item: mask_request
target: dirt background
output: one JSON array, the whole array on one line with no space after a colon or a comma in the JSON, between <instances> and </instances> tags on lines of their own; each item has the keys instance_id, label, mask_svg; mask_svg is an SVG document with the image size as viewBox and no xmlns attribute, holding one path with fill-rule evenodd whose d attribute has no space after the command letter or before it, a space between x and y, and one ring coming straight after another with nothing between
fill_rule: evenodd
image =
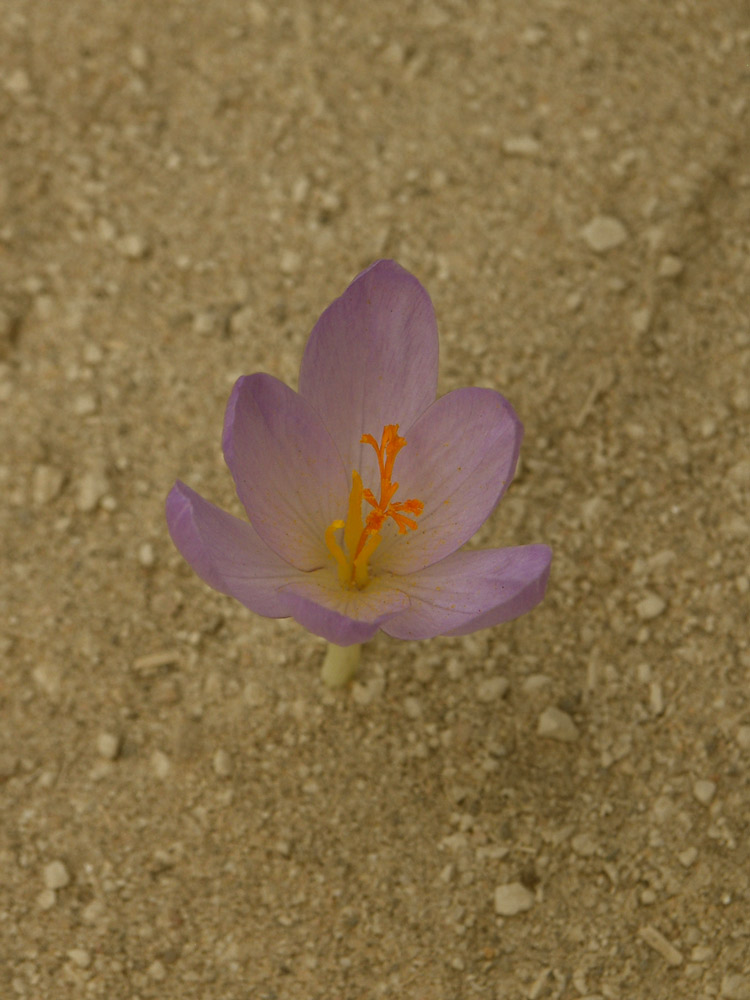
<instances>
[{"instance_id":1,"label":"dirt background","mask_svg":"<svg viewBox=\"0 0 750 1000\"><path fill-rule=\"evenodd\" d=\"M4 0L0 37L0 352L2 573L0 583L0 997L45 998L540 1000L750 997L750 649L748 642L750 444L750 7L741 0L524 0L403 2ZM418 275L433 297L441 331L441 392L472 383L501 389L526 423L520 476L479 540L482 544L550 543L556 552L547 601L526 619L463 639L404 644L382 637L368 645L357 684L332 695L318 681L323 643L291 622L262 620L202 585L171 547L162 501L177 475L215 501L239 510L219 448L224 405L235 376L264 369L294 384L304 342L318 314L366 264L389 255ZM506 914L501 887L514 883L518 913Z\"/></svg>"}]
</instances>

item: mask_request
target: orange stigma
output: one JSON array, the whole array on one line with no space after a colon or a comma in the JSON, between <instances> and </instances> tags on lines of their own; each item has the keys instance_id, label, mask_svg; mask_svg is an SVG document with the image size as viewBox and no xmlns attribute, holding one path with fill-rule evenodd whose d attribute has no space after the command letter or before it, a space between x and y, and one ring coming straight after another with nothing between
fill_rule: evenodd
<instances>
[{"instance_id":1,"label":"orange stigma","mask_svg":"<svg viewBox=\"0 0 750 1000\"><path fill-rule=\"evenodd\" d=\"M370 489L364 489L359 473L354 469L346 521L336 519L325 531L326 545L337 564L341 584L345 587L362 589L369 582L368 567L369 559L381 541L380 530L389 517L397 524L399 535L418 528L415 518L421 515L424 505L419 499L392 502L400 483L392 481L395 458L407 441L398 435L398 424L384 426L380 444L368 433L359 440L373 447L377 457L380 479L380 495L378 499ZM364 499L372 508L363 523L361 506ZM344 528L344 549L335 538L336 532Z\"/></svg>"}]
</instances>

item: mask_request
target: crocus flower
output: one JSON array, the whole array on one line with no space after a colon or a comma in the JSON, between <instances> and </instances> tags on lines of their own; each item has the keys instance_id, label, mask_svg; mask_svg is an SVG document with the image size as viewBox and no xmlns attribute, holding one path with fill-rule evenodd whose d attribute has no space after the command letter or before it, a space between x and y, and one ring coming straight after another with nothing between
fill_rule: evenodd
<instances>
[{"instance_id":1,"label":"crocus flower","mask_svg":"<svg viewBox=\"0 0 750 1000\"><path fill-rule=\"evenodd\" d=\"M460 388L437 399L438 333L432 302L418 280L391 260L380 260L361 273L317 321L303 354L298 393L268 374L245 375L236 382L226 409L223 451L249 521L233 517L178 481L167 498L167 520L174 543L194 570L212 588L232 596L261 616L290 617L312 632L341 647L371 639L379 629L398 639L425 639L440 635L459 636L513 619L534 607L544 595L552 553L546 545L471 550L462 548L493 511L514 475L523 428L511 405L498 393L486 388Z\"/></svg>"}]
</instances>

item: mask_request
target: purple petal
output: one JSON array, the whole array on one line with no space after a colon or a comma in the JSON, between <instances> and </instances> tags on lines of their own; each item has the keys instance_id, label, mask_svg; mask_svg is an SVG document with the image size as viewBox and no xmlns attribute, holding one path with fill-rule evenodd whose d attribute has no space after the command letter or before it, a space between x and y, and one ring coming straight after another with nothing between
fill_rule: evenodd
<instances>
[{"instance_id":1,"label":"purple petal","mask_svg":"<svg viewBox=\"0 0 750 1000\"><path fill-rule=\"evenodd\" d=\"M321 570L297 579L284 591L289 602L292 616L308 630L336 644L345 646L370 640L382 625L408 606L409 601L406 595L382 582L373 581L365 591L350 591L342 589L334 573L327 570Z\"/></svg>"},{"instance_id":2,"label":"purple petal","mask_svg":"<svg viewBox=\"0 0 750 1000\"><path fill-rule=\"evenodd\" d=\"M498 392L482 388L462 388L448 394L435 402L405 435L407 443L395 460L394 479L400 486L394 500L418 499L424 503L424 511L417 520L418 528L403 536L390 530L377 553L377 564L392 572L409 573L442 559L465 543L488 517L512 480L519 452L523 428L512 407Z\"/></svg>"},{"instance_id":3,"label":"purple petal","mask_svg":"<svg viewBox=\"0 0 750 1000\"><path fill-rule=\"evenodd\" d=\"M269 617L285 617L291 614L288 598L279 589L299 577L300 573L277 556L259 537L251 526L210 503L178 480L167 497L166 514L170 534L177 548L198 575L211 587L235 598L256 613Z\"/></svg>"},{"instance_id":4,"label":"purple petal","mask_svg":"<svg viewBox=\"0 0 750 1000\"><path fill-rule=\"evenodd\" d=\"M463 635L510 620L529 611L543 599L548 577L552 553L545 544L509 548L458 552L418 572L399 578L399 584L410 599L410 607L383 624L382 629L393 637L404 639L425 639L440 635Z\"/></svg>"},{"instance_id":5,"label":"purple petal","mask_svg":"<svg viewBox=\"0 0 750 1000\"><path fill-rule=\"evenodd\" d=\"M237 492L258 535L284 560L302 570L310 570L324 565L328 558L323 535L329 524L346 513L350 482L336 447L322 422L308 402L279 380L265 373L240 377L234 387L226 411L223 442L225 458L235 481Z\"/></svg>"},{"instance_id":6,"label":"purple petal","mask_svg":"<svg viewBox=\"0 0 750 1000\"><path fill-rule=\"evenodd\" d=\"M366 432L379 441L385 424L399 424L403 433L434 400L437 388L438 338L435 314L429 296L418 280L394 262L382 259L360 274L337 300L326 309L313 329L305 349L300 372L299 391L319 413L340 450L348 475L355 468L365 477L376 469L373 450L359 441Z\"/></svg>"}]
</instances>

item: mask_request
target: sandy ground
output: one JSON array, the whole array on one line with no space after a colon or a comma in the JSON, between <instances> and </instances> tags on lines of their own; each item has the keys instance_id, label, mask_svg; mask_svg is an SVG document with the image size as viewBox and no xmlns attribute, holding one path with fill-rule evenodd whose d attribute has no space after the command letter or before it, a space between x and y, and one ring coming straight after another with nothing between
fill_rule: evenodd
<instances>
[{"instance_id":1,"label":"sandy ground","mask_svg":"<svg viewBox=\"0 0 750 1000\"><path fill-rule=\"evenodd\" d=\"M750 648L748 640L750 444L750 8L738 0L491 0L415 2L4 0L0 36L0 361L2 570L0 588L0 998L404 1000L750 999ZM483 544L551 543L556 554L546 603L523 620L464 639L405 644L381 636L367 647L357 684L330 694L318 680L323 643L291 622L262 620L201 584L170 545L162 504L175 476L236 512L239 508L219 450L223 409L235 376L264 369L294 384L302 347L319 312L377 256L394 256L430 289L441 325L441 392L472 383L501 389L527 428L518 480L477 541Z\"/></svg>"}]
</instances>

